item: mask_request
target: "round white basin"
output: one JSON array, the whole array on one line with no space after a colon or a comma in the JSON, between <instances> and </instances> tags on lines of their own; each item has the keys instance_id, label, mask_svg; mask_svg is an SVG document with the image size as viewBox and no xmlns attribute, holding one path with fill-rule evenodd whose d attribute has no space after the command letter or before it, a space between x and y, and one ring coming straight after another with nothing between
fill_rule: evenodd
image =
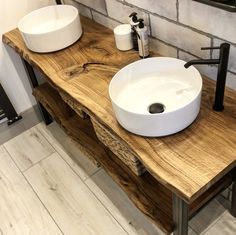
<instances>
[{"instance_id":1,"label":"round white basin","mask_svg":"<svg viewBox=\"0 0 236 235\"><path fill-rule=\"evenodd\" d=\"M199 112L200 108L202 85L202 79L200 74L195 67L192 66L187 69L183 66L186 62L178 59L165 57L157 57L140 60L130 64L118 71L110 82L109 89L109 93L115 115L119 123L127 130L133 133L144 136L154 137L170 135L180 131L187 127L195 120Z\"/></svg>"},{"instance_id":2,"label":"round white basin","mask_svg":"<svg viewBox=\"0 0 236 235\"><path fill-rule=\"evenodd\" d=\"M80 38L82 31L80 19L78 9L72 6L68 5L54 5L41 8L30 13L23 17L18 24L18 27L21 33L27 48L35 52L43 53L56 51L67 47L72 44Z\"/></svg>"}]
</instances>

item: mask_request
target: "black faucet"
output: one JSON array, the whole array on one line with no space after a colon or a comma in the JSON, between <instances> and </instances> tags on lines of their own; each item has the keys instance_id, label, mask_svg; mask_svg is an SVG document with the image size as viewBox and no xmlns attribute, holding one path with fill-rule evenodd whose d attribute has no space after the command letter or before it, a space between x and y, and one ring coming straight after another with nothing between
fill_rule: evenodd
<instances>
[{"instance_id":1,"label":"black faucet","mask_svg":"<svg viewBox=\"0 0 236 235\"><path fill-rule=\"evenodd\" d=\"M184 67L187 68L192 65L197 64L218 64L218 71L216 84L215 95L215 101L213 107L214 111L222 111L224 108L223 104L225 87L226 78L228 65L230 46L231 45L227 43L223 43L218 47L204 47L200 49L202 50L219 49L220 51L219 55L219 59L212 59L194 60L190 61L185 64Z\"/></svg>"}]
</instances>

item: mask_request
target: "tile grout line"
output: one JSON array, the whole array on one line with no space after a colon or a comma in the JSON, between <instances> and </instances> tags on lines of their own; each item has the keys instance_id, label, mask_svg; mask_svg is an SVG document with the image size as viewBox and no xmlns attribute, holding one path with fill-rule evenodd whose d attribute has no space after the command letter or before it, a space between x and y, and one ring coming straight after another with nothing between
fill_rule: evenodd
<instances>
[{"instance_id":1,"label":"tile grout line","mask_svg":"<svg viewBox=\"0 0 236 235\"><path fill-rule=\"evenodd\" d=\"M58 153L54 150L56 149L52 149L55 151L50 154L46 156L38 161L34 163L29 167L24 170L21 170L19 169L23 174L30 169L35 166L42 162L44 160L45 160L55 153Z\"/></svg>"},{"instance_id":2,"label":"tile grout line","mask_svg":"<svg viewBox=\"0 0 236 235\"><path fill-rule=\"evenodd\" d=\"M129 235L129 234L122 225L113 215L110 211L102 202L97 196L89 187L86 183L86 180L91 179L91 176L92 176L99 172L102 169L99 169L95 172L90 176L88 177L84 180L82 180L82 179L77 173L70 165L61 155L61 154L56 151L60 157L69 167L76 175L76 176L80 178L81 181L94 196L97 200L110 215L119 225L123 231L127 233L127 235Z\"/></svg>"},{"instance_id":3,"label":"tile grout line","mask_svg":"<svg viewBox=\"0 0 236 235\"><path fill-rule=\"evenodd\" d=\"M197 234L195 235L198 235L198 232L194 229L193 228L193 226L192 228L189 224L188 227L189 228L192 230L193 230L193 232Z\"/></svg>"},{"instance_id":4,"label":"tile grout line","mask_svg":"<svg viewBox=\"0 0 236 235\"><path fill-rule=\"evenodd\" d=\"M128 230L127 232L126 230L122 225L115 217L115 215L114 217L112 213L104 204L97 196L90 188L87 184L86 182L88 179L92 180L92 178L90 177L88 178L83 182L89 190L101 204L104 208L112 217L120 226L124 231L124 232L128 233L126 234L129 235ZM97 172L93 174L93 176L97 174L99 171L97 171ZM127 223L129 223L128 221Z\"/></svg>"},{"instance_id":5,"label":"tile grout line","mask_svg":"<svg viewBox=\"0 0 236 235\"><path fill-rule=\"evenodd\" d=\"M212 223L202 234L202 235L206 234L207 230L208 231L217 224L227 211L227 210L223 212L221 216Z\"/></svg>"},{"instance_id":6,"label":"tile grout line","mask_svg":"<svg viewBox=\"0 0 236 235\"><path fill-rule=\"evenodd\" d=\"M20 173L24 178L29 186L32 190L34 194L35 194L39 201L45 209L46 211L52 219L52 220L58 228L59 230L62 234L62 235L66 235L65 234L61 229L57 223L54 218L49 211L45 205L42 201L39 196L34 189L28 180L25 176L23 172L21 171L13 158L4 145L3 147L10 157L16 167L19 171ZM39 163L34 164L36 165ZM50 157L52 155L51 153Z\"/></svg>"},{"instance_id":7,"label":"tile grout line","mask_svg":"<svg viewBox=\"0 0 236 235\"><path fill-rule=\"evenodd\" d=\"M52 148L53 152L44 157L38 161L34 163L32 163L32 165L27 168L23 170L20 169L18 165L17 165L15 161L14 161L17 166L17 167L20 171L22 173L26 172L26 171L39 163L43 160L44 160L49 157L56 152L57 152L53 146L52 146L48 140L43 134L41 131L36 128L36 131L40 132L40 133L45 140ZM8 141L3 144L2 145L11 157L13 160L13 157L12 157L7 149L7 146L6 148L5 144L10 141L9 139ZM37 124L33 126L20 134L18 136L31 129L36 127L39 124Z\"/></svg>"},{"instance_id":8,"label":"tile grout line","mask_svg":"<svg viewBox=\"0 0 236 235\"><path fill-rule=\"evenodd\" d=\"M54 142L50 143L47 138L43 134L40 130L38 130L43 136L52 147L55 151L60 157L69 167L76 175L77 176L78 176L81 181L87 188L95 197L98 201L99 202L100 202L103 207L119 225L122 229L123 231L127 233L127 235L129 235L129 234L122 225L113 215L109 209L105 206L97 196L89 187L86 183L85 181L92 178L90 177L94 175L97 173L101 170L101 167L90 176L88 176L84 181L70 165L61 155L58 151L57 153L57 151L52 144L57 141L58 142L56 139ZM38 164L37 162L35 165Z\"/></svg>"}]
</instances>

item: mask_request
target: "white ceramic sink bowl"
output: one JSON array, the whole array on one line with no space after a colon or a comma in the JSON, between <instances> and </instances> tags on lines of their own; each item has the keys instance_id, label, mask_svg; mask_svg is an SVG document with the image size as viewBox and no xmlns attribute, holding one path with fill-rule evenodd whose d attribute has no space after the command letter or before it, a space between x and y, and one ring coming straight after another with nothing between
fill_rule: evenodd
<instances>
[{"instance_id":1,"label":"white ceramic sink bowl","mask_svg":"<svg viewBox=\"0 0 236 235\"><path fill-rule=\"evenodd\" d=\"M200 74L195 67L192 66L187 69L183 66L186 62L178 59L165 57L156 57L137 61L128 65L116 73L109 85L109 93L117 120L126 130L139 135L153 137L164 136L176 133L182 130L191 124L196 118L199 112L200 108L202 84L202 79ZM159 103L163 105L164 109L163 113L149 113L150 105L155 103Z\"/></svg>"},{"instance_id":2,"label":"white ceramic sink bowl","mask_svg":"<svg viewBox=\"0 0 236 235\"><path fill-rule=\"evenodd\" d=\"M56 51L67 47L72 44L80 38L82 31L80 19L78 10L74 7L69 5L54 5L41 8L30 13L23 17L18 24L18 27L21 33L27 48L35 52L43 53Z\"/></svg>"}]
</instances>

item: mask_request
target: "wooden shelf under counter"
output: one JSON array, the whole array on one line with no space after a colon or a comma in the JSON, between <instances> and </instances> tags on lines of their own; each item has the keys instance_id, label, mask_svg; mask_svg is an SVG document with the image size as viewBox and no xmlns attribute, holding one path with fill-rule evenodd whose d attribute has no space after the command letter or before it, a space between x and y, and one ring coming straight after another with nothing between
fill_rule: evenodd
<instances>
[{"instance_id":1,"label":"wooden shelf under counter","mask_svg":"<svg viewBox=\"0 0 236 235\"><path fill-rule=\"evenodd\" d=\"M174 226L172 216L172 192L167 188L158 182L150 173L146 172L140 177L135 174L114 154L98 140L91 121L90 118L84 119L77 114L61 97L57 90L47 83L45 83L33 89L33 93L36 98L45 108L64 130L67 134L77 142L80 149L87 156L93 159L100 164L104 169L123 190L137 207L160 228L167 234L169 234L174 230ZM217 183L210 187L208 191L192 203L190 205L189 210L190 218L204 205L213 197L222 190L229 186L232 181L231 174L228 174Z\"/></svg>"}]
</instances>

